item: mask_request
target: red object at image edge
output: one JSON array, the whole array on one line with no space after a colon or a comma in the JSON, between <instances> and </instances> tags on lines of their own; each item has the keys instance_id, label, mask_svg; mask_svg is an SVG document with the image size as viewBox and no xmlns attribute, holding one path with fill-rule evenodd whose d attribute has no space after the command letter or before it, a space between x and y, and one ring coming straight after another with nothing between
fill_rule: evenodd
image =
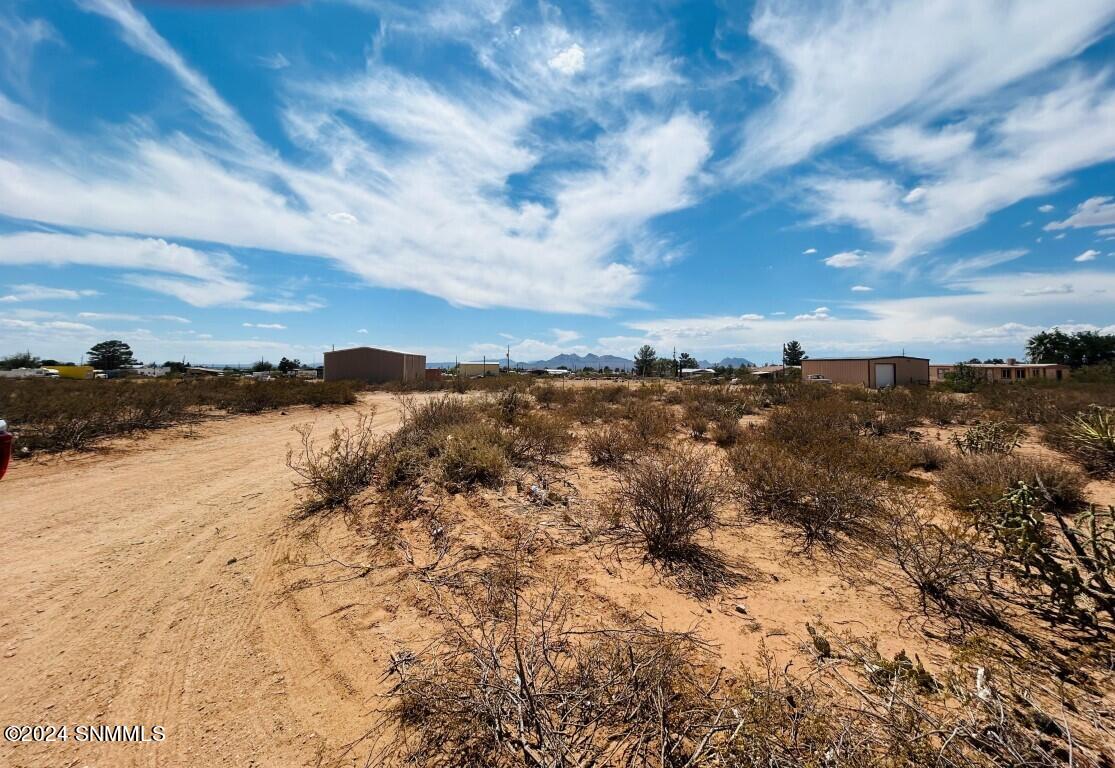
<instances>
[{"instance_id":1,"label":"red object at image edge","mask_svg":"<svg viewBox=\"0 0 1115 768\"><path fill-rule=\"evenodd\" d=\"M10 461L13 436L9 433L0 433L0 480L4 477Z\"/></svg>"}]
</instances>

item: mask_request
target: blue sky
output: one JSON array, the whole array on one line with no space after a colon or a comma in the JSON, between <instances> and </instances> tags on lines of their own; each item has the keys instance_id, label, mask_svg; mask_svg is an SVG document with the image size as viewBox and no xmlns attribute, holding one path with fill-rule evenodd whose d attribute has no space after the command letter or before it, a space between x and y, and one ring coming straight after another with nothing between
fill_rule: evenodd
<instances>
[{"instance_id":1,"label":"blue sky","mask_svg":"<svg viewBox=\"0 0 1115 768\"><path fill-rule=\"evenodd\" d=\"M1110 0L1003 1L546 3L493 0L246 3L0 0L0 355L28 348L43 356L74 359L99 339L122 338L144 359L237 362L288 355L312 362L333 345L370 344L424 353L433 361L510 353L520 361L588 351L629 356L644 342L714 360L730 355L773 360L783 341L796 337L811 355L907 352L940 360L1021 354L1026 337L1046 327L1115 330L1115 9Z\"/></svg>"}]
</instances>

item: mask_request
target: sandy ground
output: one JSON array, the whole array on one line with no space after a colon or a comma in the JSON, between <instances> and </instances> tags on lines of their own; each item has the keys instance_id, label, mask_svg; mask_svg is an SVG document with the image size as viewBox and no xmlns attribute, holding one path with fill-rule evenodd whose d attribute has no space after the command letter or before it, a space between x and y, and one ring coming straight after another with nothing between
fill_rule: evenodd
<instances>
[{"instance_id":1,"label":"sandy ground","mask_svg":"<svg viewBox=\"0 0 1115 768\"><path fill-rule=\"evenodd\" d=\"M284 563L297 541L287 520L296 502L284 456L297 437L291 427L311 421L324 432L340 421L354 421L358 408L319 410L297 408L284 415L245 416L204 423L189 437L184 430L169 430L102 452L43 463L16 462L0 486L0 654L0 724L111 724L164 726L167 738L160 743L128 744L77 743L73 731L65 744L0 744L0 764L14 766L294 766L319 764L327 745L321 731L329 731L331 748L361 734L369 702L360 689L361 671L372 681L382 672L382 659L364 659L352 642L323 633L336 627L304 611L296 596L278 588ZM398 423L398 408L388 395L374 394L361 405L377 405L376 425L386 430Z\"/></svg>"},{"instance_id":2,"label":"sandy ground","mask_svg":"<svg viewBox=\"0 0 1115 768\"><path fill-rule=\"evenodd\" d=\"M0 744L0 766L362 766L369 753L367 741L345 750L368 733L390 684L386 674L393 651L423 648L436 631L424 609L425 595L398 560L381 559L372 533L337 518L297 523L290 517L298 502L284 458L298 438L292 427L312 421L319 435L375 406L375 428L386 431L399 424L399 404L389 394L366 394L360 406L229 418L123 441L91 454L16 463L0 486L0 724L69 725L68 742ZM796 555L777 527L759 523L721 528L707 544L724 556L737 582L708 597L697 596L635 556L624 556L600 544L582 542L568 519L595 508L610 492L603 472L589 467L578 449L563 474L580 496L570 508L532 506L521 486L452 498L439 515L458 543L484 548L532 531L531 570L561 582L585 618L630 616L670 629L697 629L727 667L754 665L762 647L805 670L812 661L803 649L806 621L880 640L880 651L919 653L931 670L949 661L949 646L928 638L881 584L902 582L869 563L870 578L846 559ZM167 738L158 744L78 743L72 727L87 724L162 726ZM419 561L427 559L420 520L401 526ZM1095 502L1115 498L1115 483L1098 483L1089 488Z\"/></svg>"}]
</instances>

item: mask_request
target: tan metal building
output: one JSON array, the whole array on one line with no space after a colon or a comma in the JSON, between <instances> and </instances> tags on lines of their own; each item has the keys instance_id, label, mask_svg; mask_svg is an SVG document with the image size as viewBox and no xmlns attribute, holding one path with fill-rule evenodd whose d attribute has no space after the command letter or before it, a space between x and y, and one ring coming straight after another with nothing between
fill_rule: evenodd
<instances>
[{"instance_id":1,"label":"tan metal building","mask_svg":"<svg viewBox=\"0 0 1115 768\"><path fill-rule=\"evenodd\" d=\"M348 380L357 380L372 383L383 383L392 381L409 382L422 382L425 377L425 356L369 347L357 347L324 353L324 377L325 381Z\"/></svg>"},{"instance_id":2,"label":"tan metal building","mask_svg":"<svg viewBox=\"0 0 1115 768\"><path fill-rule=\"evenodd\" d=\"M471 377L491 375L496 375L500 374L501 364L497 361L480 362L475 361L471 362L460 362L458 366L458 374L465 377Z\"/></svg>"},{"instance_id":3,"label":"tan metal building","mask_svg":"<svg viewBox=\"0 0 1115 768\"><path fill-rule=\"evenodd\" d=\"M819 377L835 384L856 384L869 388L885 388L900 385L920 384L925 385L929 383L929 359L900 355L890 356L851 358L808 358L802 361L802 380L806 382Z\"/></svg>"},{"instance_id":4,"label":"tan metal building","mask_svg":"<svg viewBox=\"0 0 1115 768\"><path fill-rule=\"evenodd\" d=\"M972 369L988 382L1001 382L1006 383L1036 379L1043 379L1060 381L1069 378L1071 367L1057 364L1021 363L1012 358L1008 358L1005 363L964 363L965 366ZM955 369L955 364L930 364L930 380L936 382L944 382L947 374Z\"/></svg>"}]
</instances>

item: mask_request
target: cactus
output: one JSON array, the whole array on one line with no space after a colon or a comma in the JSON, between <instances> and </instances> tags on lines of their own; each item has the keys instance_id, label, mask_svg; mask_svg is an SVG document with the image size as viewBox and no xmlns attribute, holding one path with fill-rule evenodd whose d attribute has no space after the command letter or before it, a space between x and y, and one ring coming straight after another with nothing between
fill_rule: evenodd
<instances>
[{"instance_id":1,"label":"cactus","mask_svg":"<svg viewBox=\"0 0 1115 768\"><path fill-rule=\"evenodd\" d=\"M968 455L989 453L1010 454L1020 443L1021 433L1017 426L1003 422L992 422L971 427L961 436L953 436L950 440L961 454Z\"/></svg>"},{"instance_id":2,"label":"cactus","mask_svg":"<svg viewBox=\"0 0 1115 768\"><path fill-rule=\"evenodd\" d=\"M1057 528L1049 525L1042 511L1043 490L1020 482L1018 487L1008 492L998 504L998 515L983 524L1007 557L1020 567L1022 582L1041 586L1048 590L1055 606L1060 613L1088 625L1096 625L1095 614L1101 610L1115 619L1115 591L1110 584L1115 578L1115 507L1109 507L1104 511L1094 504L1070 521L1066 515L1052 514Z\"/></svg>"}]
</instances>

